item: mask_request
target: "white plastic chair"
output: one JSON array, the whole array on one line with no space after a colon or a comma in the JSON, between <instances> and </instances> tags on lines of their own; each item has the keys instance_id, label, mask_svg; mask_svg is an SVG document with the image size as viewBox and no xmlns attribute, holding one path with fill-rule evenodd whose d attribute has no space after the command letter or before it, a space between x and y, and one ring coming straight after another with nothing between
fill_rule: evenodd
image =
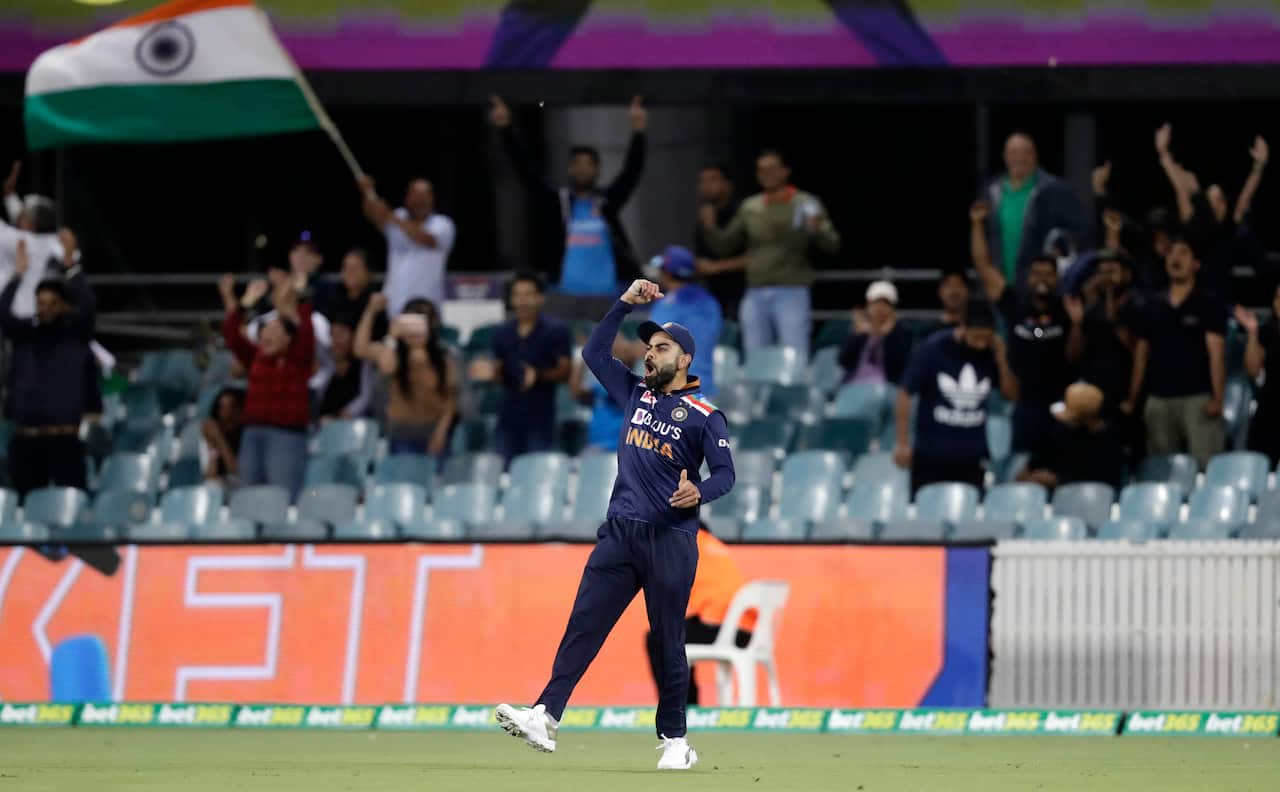
<instances>
[{"instance_id":1,"label":"white plastic chair","mask_svg":"<svg viewBox=\"0 0 1280 792\"><path fill-rule=\"evenodd\" d=\"M694 644L685 646L689 665L702 661L714 661L717 665L718 706L752 707L756 705L756 665L763 665L766 671L771 707L781 707L781 697L774 655L775 636L782 609L788 599L790 587L787 581L757 580L745 584L734 596L714 642L707 644ZM748 646L738 649L735 640L743 613L754 609L759 616ZM733 701L733 689L736 681L737 700Z\"/></svg>"}]
</instances>

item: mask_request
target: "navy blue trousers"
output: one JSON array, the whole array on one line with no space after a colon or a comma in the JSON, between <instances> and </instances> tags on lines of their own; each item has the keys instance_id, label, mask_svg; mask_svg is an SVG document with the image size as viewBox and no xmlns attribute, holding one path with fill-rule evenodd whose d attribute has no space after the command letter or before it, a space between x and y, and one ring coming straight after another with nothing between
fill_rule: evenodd
<instances>
[{"instance_id":1,"label":"navy blue trousers","mask_svg":"<svg viewBox=\"0 0 1280 792\"><path fill-rule=\"evenodd\" d=\"M696 538L692 533L621 518L610 518L598 529L598 542L587 561L566 629L554 659L551 678L538 700L551 716L559 720L573 691L612 629L639 590L643 589L655 654L654 669L660 691L655 730L661 737L683 737L686 733L686 707L688 695L689 671L685 649L685 615L698 561Z\"/></svg>"}]
</instances>

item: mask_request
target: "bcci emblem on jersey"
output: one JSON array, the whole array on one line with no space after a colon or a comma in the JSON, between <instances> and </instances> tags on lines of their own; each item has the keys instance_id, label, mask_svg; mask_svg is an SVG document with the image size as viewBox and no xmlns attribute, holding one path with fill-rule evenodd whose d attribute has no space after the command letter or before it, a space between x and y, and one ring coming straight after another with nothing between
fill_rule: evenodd
<instances>
[{"instance_id":1,"label":"bcci emblem on jersey","mask_svg":"<svg viewBox=\"0 0 1280 792\"><path fill-rule=\"evenodd\" d=\"M671 420L675 422L683 422L688 416L688 410L682 406L677 406L671 411L670 416Z\"/></svg>"}]
</instances>

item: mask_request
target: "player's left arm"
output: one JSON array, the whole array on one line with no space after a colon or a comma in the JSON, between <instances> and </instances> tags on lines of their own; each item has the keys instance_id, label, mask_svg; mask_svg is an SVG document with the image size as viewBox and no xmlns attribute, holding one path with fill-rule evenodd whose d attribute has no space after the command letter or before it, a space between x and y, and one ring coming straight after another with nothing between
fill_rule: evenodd
<instances>
[{"instance_id":1,"label":"player's left arm","mask_svg":"<svg viewBox=\"0 0 1280 792\"><path fill-rule=\"evenodd\" d=\"M729 444L727 421L721 412L715 411L707 420L702 431L702 446L703 454L710 471L709 477L696 485L701 495L701 503L711 502L723 496L731 490L735 481L735 471Z\"/></svg>"}]
</instances>

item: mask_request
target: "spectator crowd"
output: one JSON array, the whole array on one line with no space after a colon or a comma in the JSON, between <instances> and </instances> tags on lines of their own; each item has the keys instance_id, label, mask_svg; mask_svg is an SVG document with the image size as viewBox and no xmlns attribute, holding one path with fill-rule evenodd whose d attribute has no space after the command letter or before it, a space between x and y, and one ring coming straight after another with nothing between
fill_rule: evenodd
<instances>
[{"instance_id":1,"label":"spectator crowd","mask_svg":"<svg viewBox=\"0 0 1280 792\"><path fill-rule=\"evenodd\" d=\"M437 210L432 182L414 178L395 209L368 175L358 178L359 209L386 240L386 277L378 291L368 252L354 247L343 255L335 277L325 277L322 250L309 233L299 237L287 256L239 290L231 274L217 284L224 313L220 334L239 385L218 389L201 422L209 478L301 490L310 428L332 420L371 417L380 421L391 451L443 460L476 399L499 401L493 443L503 458L553 448L561 393L591 412L584 445L612 451L626 417L574 355L583 321L597 319L631 278L657 280L665 296L651 308L651 319L687 326L700 349L713 350L737 326L747 366L764 347L788 347L805 362L816 330L811 301L817 257L839 252L842 238L819 197L796 185L785 154L767 149L755 159L758 192L738 200L727 166L710 163L698 172L691 247L671 245L645 263L632 247L621 212L644 175L648 114L638 98L626 111L631 134L621 171L604 187L598 150L573 146L564 182L549 181L533 164L501 98L491 98L490 119L535 208L538 272L518 273L506 284L507 319L478 351L463 356L440 318L455 223ZM1260 387L1246 445L1280 462L1280 288L1267 292L1272 315L1263 318L1236 304L1231 271L1255 253L1250 204L1261 185L1270 150L1260 137L1248 151L1251 167L1234 203L1219 184L1205 186L1177 156L1169 125L1156 130L1154 154L1171 186L1174 205L1136 213L1110 190L1111 162L1093 171L1091 203L1040 166L1032 137L1016 132L1004 143L1004 167L969 205L969 261L944 268L937 284L938 319L925 323L900 319L898 286L886 279L869 283L836 357L845 382L892 388L896 463L910 470L913 490L937 480L980 483L989 459L989 416L1010 404L1013 450L1027 461L1019 476L1052 487L1082 479L1114 483L1145 454L1189 453L1202 465L1225 448L1224 413L1230 365L1228 322L1239 328L1242 373ZM47 483L84 487L82 418L101 412L94 298L80 265L74 234L58 227L56 207L44 196L19 197L17 165L3 185L8 224L0 222L0 320L6 347L10 482L23 493ZM633 367L644 354L632 326L615 338L613 355ZM715 355L703 354L693 364L706 396L717 394Z\"/></svg>"}]
</instances>

